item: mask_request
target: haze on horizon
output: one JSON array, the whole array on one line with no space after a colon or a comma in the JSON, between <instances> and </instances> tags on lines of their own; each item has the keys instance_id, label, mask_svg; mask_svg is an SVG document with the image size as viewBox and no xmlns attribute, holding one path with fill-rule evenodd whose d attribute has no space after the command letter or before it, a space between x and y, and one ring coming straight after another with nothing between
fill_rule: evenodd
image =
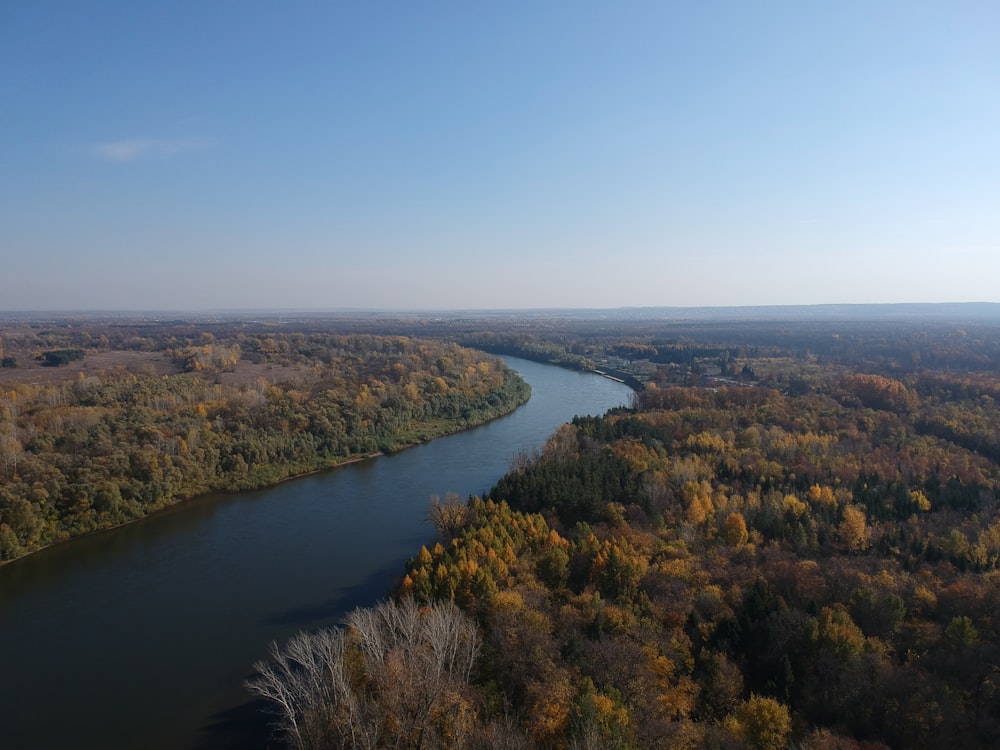
<instances>
[{"instance_id":1,"label":"haze on horizon","mask_svg":"<svg viewBox=\"0 0 1000 750\"><path fill-rule=\"evenodd\" d=\"M972 301L1000 302L1000 5L992 2L689 3L622 2L456 3L78 2L39 0L0 5L0 310L587 308Z\"/></svg>"}]
</instances>

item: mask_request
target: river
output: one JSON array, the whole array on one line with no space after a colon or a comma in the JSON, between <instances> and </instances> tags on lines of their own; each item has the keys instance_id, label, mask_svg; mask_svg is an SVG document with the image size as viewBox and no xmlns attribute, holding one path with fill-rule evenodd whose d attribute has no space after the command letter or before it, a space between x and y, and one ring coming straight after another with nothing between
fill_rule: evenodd
<instances>
[{"instance_id":1,"label":"river","mask_svg":"<svg viewBox=\"0 0 1000 750\"><path fill-rule=\"evenodd\" d=\"M55 546L0 569L0 747L90 750L260 748L268 746L259 708L242 686L254 661L265 656L269 641L283 641L300 629L316 629L338 623L349 609L378 601L402 575L406 560L434 535L425 517L430 497L454 490L464 496L487 493L519 451L537 449L554 430L577 414L599 414L630 401L631 392L624 384L507 356L506 361L532 385L532 399L514 413L486 425L384 457L297 479L265 490L200 498L125 527Z\"/></svg>"}]
</instances>

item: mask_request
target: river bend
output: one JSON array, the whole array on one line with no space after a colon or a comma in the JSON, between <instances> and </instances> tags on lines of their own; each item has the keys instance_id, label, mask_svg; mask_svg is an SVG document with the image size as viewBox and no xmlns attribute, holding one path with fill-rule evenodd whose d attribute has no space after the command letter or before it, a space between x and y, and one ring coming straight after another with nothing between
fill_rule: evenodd
<instances>
[{"instance_id":1,"label":"river bend","mask_svg":"<svg viewBox=\"0 0 1000 750\"><path fill-rule=\"evenodd\" d=\"M629 402L631 391L619 382L513 358L505 358L533 387L532 399L513 414L480 427L385 457L302 478L260 491L202 497L131 525L50 548L0 569L0 746L6 748L151 749L265 747L258 709L241 685L254 661L264 656L270 640L285 640L296 631L337 624L352 607L375 603L402 574L406 560L433 536L425 517L430 496L455 491L463 495L486 493L507 469L512 455L538 448L558 426L579 414L596 415Z\"/></svg>"}]
</instances>

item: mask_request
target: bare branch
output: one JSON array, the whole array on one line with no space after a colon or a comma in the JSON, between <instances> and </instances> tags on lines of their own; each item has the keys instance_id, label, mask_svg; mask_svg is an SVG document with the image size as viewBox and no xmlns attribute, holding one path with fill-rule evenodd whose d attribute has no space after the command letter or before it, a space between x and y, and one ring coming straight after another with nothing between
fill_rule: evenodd
<instances>
[{"instance_id":1,"label":"bare branch","mask_svg":"<svg viewBox=\"0 0 1000 750\"><path fill-rule=\"evenodd\" d=\"M447 541L457 537L469 522L470 518L470 511L468 506L457 493L448 492L443 499L436 495L432 497L428 513L428 517L442 539Z\"/></svg>"},{"instance_id":2,"label":"bare branch","mask_svg":"<svg viewBox=\"0 0 1000 750\"><path fill-rule=\"evenodd\" d=\"M472 737L473 725L465 693L480 645L476 623L449 601L420 607L410 598L398 602L386 601L374 608L353 610L348 617L346 629L297 634L282 648L273 643L269 660L256 664L257 675L246 684L250 690L275 705L279 728L291 745L299 750L326 747L349 747L364 750L391 748L414 750L429 746L438 747L446 736L453 747L460 748Z\"/></svg>"}]
</instances>

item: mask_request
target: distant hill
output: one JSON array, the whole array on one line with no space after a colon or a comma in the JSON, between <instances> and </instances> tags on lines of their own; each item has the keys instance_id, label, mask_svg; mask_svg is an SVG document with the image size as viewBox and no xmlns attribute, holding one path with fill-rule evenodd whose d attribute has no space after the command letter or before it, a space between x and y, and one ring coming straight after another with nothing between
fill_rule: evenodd
<instances>
[{"instance_id":1,"label":"distant hill","mask_svg":"<svg viewBox=\"0 0 1000 750\"><path fill-rule=\"evenodd\" d=\"M897 320L922 318L940 320L1000 320L1000 303L977 302L973 303L924 303L791 305L715 307L641 307L606 310L557 310L535 311L539 314L556 315L577 318L603 317L613 319L668 320L739 320L743 321L770 320Z\"/></svg>"}]
</instances>

